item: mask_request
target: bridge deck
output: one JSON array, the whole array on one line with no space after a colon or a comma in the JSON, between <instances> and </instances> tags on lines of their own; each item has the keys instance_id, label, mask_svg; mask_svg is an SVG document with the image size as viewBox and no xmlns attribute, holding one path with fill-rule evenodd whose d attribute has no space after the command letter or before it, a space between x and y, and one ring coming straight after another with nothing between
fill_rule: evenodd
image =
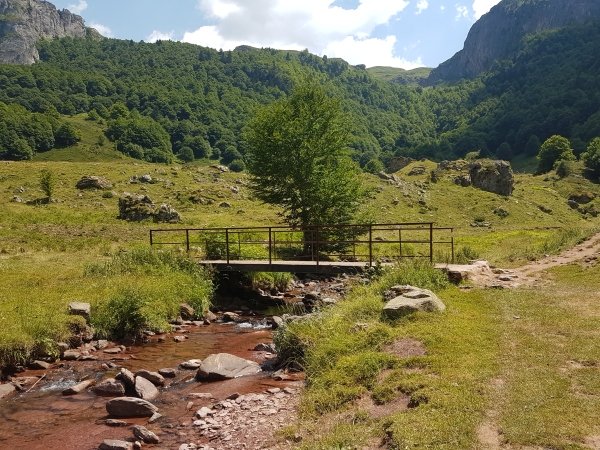
<instances>
[{"instance_id":1,"label":"bridge deck","mask_svg":"<svg viewBox=\"0 0 600 450\"><path fill-rule=\"evenodd\" d=\"M235 271L240 272L280 272L303 273L325 273L329 274L348 273L355 273L363 271L370 266L368 262L326 261L321 261L317 263L316 261L272 261L271 263L263 260L230 260L229 262L225 260L200 260L198 264L210 266L221 272Z\"/></svg>"}]
</instances>

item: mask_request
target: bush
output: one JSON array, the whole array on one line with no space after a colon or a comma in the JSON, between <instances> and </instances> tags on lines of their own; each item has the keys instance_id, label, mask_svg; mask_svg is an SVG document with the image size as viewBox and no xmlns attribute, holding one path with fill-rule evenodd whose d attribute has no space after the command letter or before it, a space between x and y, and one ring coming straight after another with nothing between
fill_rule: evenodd
<instances>
[{"instance_id":1,"label":"bush","mask_svg":"<svg viewBox=\"0 0 600 450\"><path fill-rule=\"evenodd\" d=\"M576 159L569 140L559 135L554 135L548 139L543 143L537 156L539 163L538 169L541 173L545 173L551 170L554 166L556 162L561 160L572 161Z\"/></svg>"},{"instance_id":2,"label":"bush","mask_svg":"<svg viewBox=\"0 0 600 450\"><path fill-rule=\"evenodd\" d=\"M45 169L41 171L39 181L40 187L43 192L49 201L53 196L56 182L54 174L49 169Z\"/></svg>"},{"instance_id":3,"label":"bush","mask_svg":"<svg viewBox=\"0 0 600 450\"><path fill-rule=\"evenodd\" d=\"M234 159L228 166L231 171L236 172L241 172L245 170L246 170L246 166L243 160L239 159Z\"/></svg>"},{"instance_id":4,"label":"bush","mask_svg":"<svg viewBox=\"0 0 600 450\"><path fill-rule=\"evenodd\" d=\"M125 288L107 301L96 307L92 319L92 323L99 335L106 337L114 338L137 337L143 330L153 326L145 315L144 309L153 301L150 296L135 289Z\"/></svg>"},{"instance_id":5,"label":"bush","mask_svg":"<svg viewBox=\"0 0 600 450\"><path fill-rule=\"evenodd\" d=\"M560 178L564 178L571 175L575 172L575 162L567 160L558 160L555 165L555 172Z\"/></svg>"},{"instance_id":6,"label":"bush","mask_svg":"<svg viewBox=\"0 0 600 450\"><path fill-rule=\"evenodd\" d=\"M292 273L282 272L251 272L246 275L252 285L253 289L261 288L262 289L276 289L282 292L288 289L294 279Z\"/></svg>"}]
</instances>

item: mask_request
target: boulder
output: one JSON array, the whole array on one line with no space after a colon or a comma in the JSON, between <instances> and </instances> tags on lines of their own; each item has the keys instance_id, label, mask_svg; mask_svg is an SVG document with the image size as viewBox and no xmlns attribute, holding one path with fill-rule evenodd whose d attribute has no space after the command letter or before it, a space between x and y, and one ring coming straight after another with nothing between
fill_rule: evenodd
<instances>
[{"instance_id":1,"label":"boulder","mask_svg":"<svg viewBox=\"0 0 600 450\"><path fill-rule=\"evenodd\" d=\"M50 368L51 364L47 362L38 360L35 360L29 364L29 368L35 370L46 370Z\"/></svg>"},{"instance_id":2,"label":"boulder","mask_svg":"<svg viewBox=\"0 0 600 450\"><path fill-rule=\"evenodd\" d=\"M180 363L179 367L182 369L187 370L197 370L200 366L202 362L202 360L198 359L193 359Z\"/></svg>"},{"instance_id":3,"label":"boulder","mask_svg":"<svg viewBox=\"0 0 600 450\"><path fill-rule=\"evenodd\" d=\"M151 403L143 399L131 397L120 397L109 400L106 405L106 409L109 415L113 417L123 418L136 417L150 417L159 410L157 407Z\"/></svg>"},{"instance_id":4,"label":"boulder","mask_svg":"<svg viewBox=\"0 0 600 450\"><path fill-rule=\"evenodd\" d=\"M213 322L217 320L217 316L212 312L209 309L204 315L204 319L210 322Z\"/></svg>"},{"instance_id":5,"label":"boulder","mask_svg":"<svg viewBox=\"0 0 600 450\"><path fill-rule=\"evenodd\" d=\"M152 400L158 397L159 391L152 382L143 377L137 376L135 379L135 392L138 397L145 400Z\"/></svg>"},{"instance_id":6,"label":"boulder","mask_svg":"<svg viewBox=\"0 0 600 450\"><path fill-rule=\"evenodd\" d=\"M415 166L412 168L411 169L408 174L410 176L414 176L423 175L425 174L427 170L425 166L422 166L418 165L420 166Z\"/></svg>"},{"instance_id":7,"label":"boulder","mask_svg":"<svg viewBox=\"0 0 600 450\"><path fill-rule=\"evenodd\" d=\"M176 377L177 373L177 370L173 368L162 368L158 370L158 373L164 377L165 378L172 378Z\"/></svg>"},{"instance_id":8,"label":"boulder","mask_svg":"<svg viewBox=\"0 0 600 450\"><path fill-rule=\"evenodd\" d=\"M106 439L98 446L99 450L133 450L133 444L126 441L110 439Z\"/></svg>"},{"instance_id":9,"label":"boulder","mask_svg":"<svg viewBox=\"0 0 600 450\"><path fill-rule=\"evenodd\" d=\"M581 192L579 193L575 193L570 195L568 200L574 202L578 204L587 204L593 201L596 197L595 193L589 192Z\"/></svg>"},{"instance_id":10,"label":"boulder","mask_svg":"<svg viewBox=\"0 0 600 450\"><path fill-rule=\"evenodd\" d=\"M231 379L254 374L261 372L261 368L256 362L247 360L227 353L221 353L217 354L212 354L202 361L195 377L201 381L211 381Z\"/></svg>"},{"instance_id":11,"label":"boulder","mask_svg":"<svg viewBox=\"0 0 600 450\"><path fill-rule=\"evenodd\" d=\"M182 303L181 305L180 303L180 313L181 317L185 320L193 320L195 316L195 312L194 308L190 305L186 303Z\"/></svg>"},{"instance_id":12,"label":"boulder","mask_svg":"<svg viewBox=\"0 0 600 450\"><path fill-rule=\"evenodd\" d=\"M109 378L104 380L98 384L92 389L96 395L102 396L106 396L117 397L125 395L125 387L123 383L119 381L114 378Z\"/></svg>"},{"instance_id":13,"label":"boulder","mask_svg":"<svg viewBox=\"0 0 600 450\"><path fill-rule=\"evenodd\" d=\"M142 221L154 217L154 211L155 207L151 199L145 195L139 195L128 193L124 193L119 199L118 205L119 207L119 219L130 221Z\"/></svg>"},{"instance_id":14,"label":"boulder","mask_svg":"<svg viewBox=\"0 0 600 450\"><path fill-rule=\"evenodd\" d=\"M271 353L276 353L276 349L275 344L271 343L260 343L255 346L253 350L255 351L259 351Z\"/></svg>"},{"instance_id":15,"label":"boulder","mask_svg":"<svg viewBox=\"0 0 600 450\"><path fill-rule=\"evenodd\" d=\"M153 179L149 174L144 174L146 175L143 175L138 178L141 183L149 183L149 184L153 183L154 180Z\"/></svg>"},{"instance_id":16,"label":"boulder","mask_svg":"<svg viewBox=\"0 0 600 450\"><path fill-rule=\"evenodd\" d=\"M121 368L119 373L115 376L115 378L123 382L127 390L133 390L135 387L135 377L132 372L125 368Z\"/></svg>"},{"instance_id":17,"label":"boulder","mask_svg":"<svg viewBox=\"0 0 600 450\"><path fill-rule=\"evenodd\" d=\"M160 223L176 223L181 222L181 215L173 208L169 205L163 204L158 207L154 213L154 221Z\"/></svg>"},{"instance_id":18,"label":"boulder","mask_svg":"<svg viewBox=\"0 0 600 450\"><path fill-rule=\"evenodd\" d=\"M95 383L95 381L93 380L85 380L75 385L63 390L62 393L64 395L75 395L80 393Z\"/></svg>"},{"instance_id":19,"label":"boulder","mask_svg":"<svg viewBox=\"0 0 600 450\"><path fill-rule=\"evenodd\" d=\"M139 440L147 444L156 444L160 443L159 437L153 432L142 426L138 425L133 425L132 429L134 436Z\"/></svg>"},{"instance_id":20,"label":"boulder","mask_svg":"<svg viewBox=\"0 0 600 450\"><path fill-rule=\"evenodd\" d=\"M497 160L498 161L478 161L470 164L469 175L473 186L485 191L495 193L501 195L508 196L512 194L514 187L514 177L510 162Z\"/></svg>"},{"instance_id":21,"label":"boulder","mask_svg":"<svg viewBox=\"0 0 600 450\"><path fill-rule=\"evenodd\" d=\"M88 319L90 315L91 311L91 304L84 302L71 302L68 307L70 315L78 315Z\"/></svg>"},{"instance_id":22,"label":"boulder","mask_svg":"<svg viewBox=\"0 0 600 450\"><path fill-rule=\"evenodd\" d=\"M383 314L386 318L395 319L411 314L418 311L432 312L445 310L445 306L441 300L431 291L407 285L402 287L397 297L393 298L386 303L383 309Z\"/></svg>"},{"instance_id":23,"label":"boulder","mask_svg":"<svg viewBox=\"0 0 600 450\"><path fill-rule=\"evenodd\" d=\"M225 322L237 322L241 321L240 315L236 313L232 312L225 312L222 317L224 323Z\"/></svg>"},{"instance_id":24,"label":"boulder","mask_svg":"<svg viewBox=\"0 0 600 450\"><path fill-rule=\"evenodd\" d=\"M460 175L455 178L454 181L455 184L460 186L465 187L471 186L471 179L469 175Z\"/></svg>"},{"instance_id":25,"label":"boulder","mask_svg":"<svg viewBox=\"0 0 600 450\"><path fill-rule=\"evenodd\" d=\"M105 178L97 176L83 176L76 184L76 188L80 190L91 189L100 189L98 190L112 189L113 186L111 182Z\"/></svg>"},{"instance_id":26,"label":"boulder","mask_svg":"<svg viewBox=\"0 0 600 450\"><path fill-rule=\"evenodd\" d=\"M12 394L16 391L16 389L14 385L10 383L6 383L8 384L0 384L0 399L1 399L8 396Z\"/></svg>"},{"instance_id":27,"label":"boulder","mask_svg":"<svg viewBox=\"0 0 600 450\"><path fill-rule=\"evenodd\" d=\"M73 361L77 360L81 357L81 353L75 350L67 350L62 354L62 359L68 361Z\"/></svg>"},{"instance_id":28,"label":"boulder","mask_svg":"<svg viewBox=\"0 0 600 450\"><path fill-rule=\"evenodd\" d=\"M144 378L151 382L156 386L164 386L165 382L164 378L161 374L157 372L153 372L146 370L141 370L137 372L136 372L135 376Z\"/></svg>"}]
</instances>

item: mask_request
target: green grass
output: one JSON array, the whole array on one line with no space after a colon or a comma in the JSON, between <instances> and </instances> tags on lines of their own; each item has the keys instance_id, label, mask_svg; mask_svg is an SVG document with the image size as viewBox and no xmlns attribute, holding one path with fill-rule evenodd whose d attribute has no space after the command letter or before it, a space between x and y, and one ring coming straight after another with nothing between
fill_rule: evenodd
<instances>
[{"instance_id":1,"label":"green grass","mask_svg":"<svg viewBox=\"0 0 600 450\"><path fill-rule=\"evenodd\" d=\"M194 264L179 256L168 254L157 254L148 250L135 250L129 253L119 253L105 263L85 267L88 260L81 255L74 254L67 258L54 254L40 254L11 257L0 261L0 270L4 280L0 288L0 330L0 366L24 362L49 342L59 341L68 337L71 319L67 314L67 304L72 301L85 301L92 304L91 321L101 336L117 338L127 335L134 337L143 329L166 329L168 321L177 317L180 303L186 302L194 306L199 315L206 311L210 303L212 288L211 278Z\"/></svg>"},{"instance_id":2,"label":"green grass","mask_svg":"<svg viewBox=\"0 0 600 450\"><path fill-rule=\"evenodd\" d=\"M600 334L600 265L590 268L572 265L550 271L551 283L538 288L504 291L475 289L464 292L454 287L437 289L448 308L443 314L419 314L391 323L380 320L381 291L398 280L399 272L390 272L369 286L357 286L345 300L319 318L292 325L286 334L289 342L303 345L304 354L296 354L307 368L307 387L302 399L300 419L292 431L303 436L302 449L348 448L386 441L388 448L485 449L477 434L483 423L498 431L498 440L510 448L590 449L588 442L600 434L600 351L596 344ZM404 336L424 343L427 355L401 359L382 353L385 343ZM361 409L359 398L370 397L377 403L388 404L400 396L407 396L414 406L406 410L390 410L381 418L371 417L369 411Z\"/></svg>"}]
</instances>

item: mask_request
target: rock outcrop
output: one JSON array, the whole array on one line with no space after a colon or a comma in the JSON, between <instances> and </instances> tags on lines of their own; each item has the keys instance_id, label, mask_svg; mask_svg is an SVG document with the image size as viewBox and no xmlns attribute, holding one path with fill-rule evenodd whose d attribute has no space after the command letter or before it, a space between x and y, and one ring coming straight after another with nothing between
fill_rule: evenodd
<instances>
[{"instance_id":1,"label":"rock outcrop","mask_svg":"<svg viewBox=\"0 0 600 450\"><path fill-rule=\"evenodd\" d=\"M507 196L512 194L514 187L514 175L510 163L506 161L478 161L471 164L469 172L471 184L475 187L485 191Z\"/></svg>"},{"instance_id":2,"label":"rock outcrop","mask_svg":"<svg viewBox=\"0 0 600 450\"><path fill-rule=\"evenodd\" d=\"M148 219L152 219L156 222L175 223L182 221L179 213L169 205L163 204L157 208L151 199L146 195L139 195L128 193L124 193L119 199L118 205L119 207L119 214L118 218L129 221L142 221Z\"/></svg>"},{"instance_id":3,"label":"rock outcrop","mask_svg":"<svg viewBox=\"0 0 600 450\"><path fill-rule=\"evenodd\" d=\"M41 59L35 44L41 39L50 39L66 37L83 38L101 38L100 34L95 30L85 26L83 18L70 12L65 9L60 11L52 4L43 0L0 0L0 62L14 64L32 64Z\"/></svg>"},{"instance_id":4,"label":"rock outcrop","mask_svg":"<svg viewBox=\"0 0 600 450\"><path fill-rule=\"evenodd\" d=\"M504 0L494 7L474 24L467 37L463 49L431 72L427 83L435 83L441 81L454 81L465 78L472 78L492 68L495 62L509 57L517 52L526 36L548 30L556 29L600 19L600 2L596 0L534 0Z\"/></svg>"},{"instance_id":5,"label":"rock outcrop","mask_svg":"<svg viewBox=\"0 0 600 450\"><path fill-rule=\"evenodd\" d=\"M111 182L107 179L103 177L97 176L83 176L76 184L76 188L80 190L93 189L103 190L106 189L111 189L113 186Z\"/></svg>"}]
</instances>

